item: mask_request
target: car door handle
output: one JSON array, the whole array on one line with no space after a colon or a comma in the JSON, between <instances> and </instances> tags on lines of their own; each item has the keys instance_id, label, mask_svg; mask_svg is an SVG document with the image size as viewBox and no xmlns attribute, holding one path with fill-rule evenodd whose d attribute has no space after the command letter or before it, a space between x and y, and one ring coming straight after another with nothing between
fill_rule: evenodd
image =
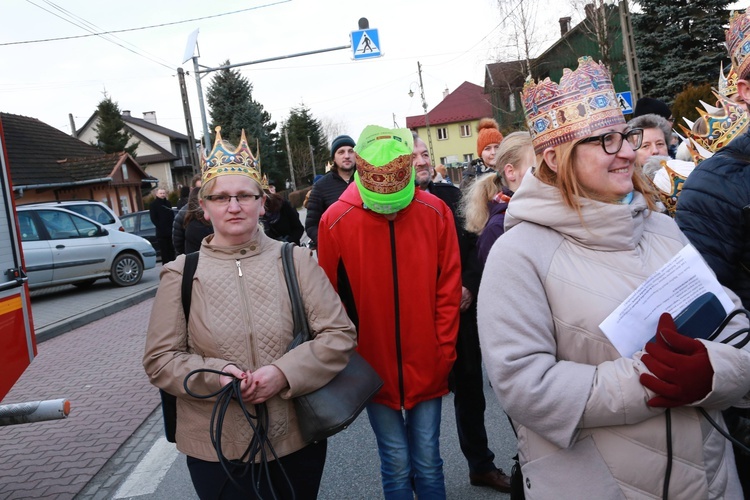
<instances>
[{"instance_id":1,"label":"car door handle","mask_svg":"<svg viewBox=\"0 0 750 500\"><path fill-rule=\"evenodd\" d=\"M60 244L56 246L56 249L64 249L65 247L65 245Z\"/></svg>"}]
</instances>

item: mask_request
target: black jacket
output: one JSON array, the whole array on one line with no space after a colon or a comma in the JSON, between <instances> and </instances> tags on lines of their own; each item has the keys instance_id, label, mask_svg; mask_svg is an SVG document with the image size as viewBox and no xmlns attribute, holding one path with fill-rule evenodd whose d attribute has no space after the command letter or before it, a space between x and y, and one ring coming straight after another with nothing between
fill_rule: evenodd
<instances>
[{"instance_id":1,"label":"black jacket","mask_svg":"<svg viewBox=\"0 0 750 500\"><path fill-rule=\"evenodd\" d=\"M342 194L353 180L353 175L348 182L341 177L336 170L332 170L325 175L317 182L313 185L308 202L307 209L307 214L305 222L305 230L308 236L315 245L317 243L318 227L321 218L323 214L333 203L337 201Z\"/></svg>"},{"instance_id":2,"label":"black jacket","mask_svg":"<svg viewBox=\"0 0 750 500\"><path fill-rule=\"evenodd\" d=\"M701 162L685 181L677 203L675 220L682 231L701 254L715 273L721 284L734 291L741 298L744 308L750 308L750 133L746 132L719 151L712 157Z\"/></svg>"},{"instance_id":3,"label":"black jacket","mask_svg":"<svg viewBox=\"0 0 750 500\"><path fill-rule=\"evenodd\" d=\"M482 265L481 267L476 250L476 243L477 239L476 235L465 230L463 218L458 213L459 203L462 195L460 189L450 184L444 183L433 183L432 180L428 186L428 191L446 203L453 213L458 239L461 257L462 275L462 286L468 289L476 300L481 277Z\"/></svg>"},{"instance_id":4,"label":"black jacket","mask_svg":"<svg viewBox=\"0 0 750 500\"><path fill-rule=\"evenodd\" d=\"M174 218L172 230L172 241L177 255L185 254L185 233L184 220L187 213L187 206L182 206Z\"/></svg>"},{"instance_id":5,"label":"black jacket","mask_svg":"<svg viewBox=\"0 0 750 500\"><path fill-rule=\"evenodd\" d=\"M300 246L300 240L304 232L304 228L299 218L299 212L291 206L287 200L284 200L278 212L269 212L267 209L265 215L260 218L265 233L272 238L281 241L294 243Z\"/></svg>"},{"instance_id":6,"label":"black jacket","mask_svg":"<svg viewBox=\"0 0 750 500\"><path fill-rule=\"evenodd\" d=\"M172 227L175 216L168 199L155 198L150 204L149 208L150 214L150 218L156 229L156 238L167 238L171 239L172 235Z\"/></svg>"}]
</instances>

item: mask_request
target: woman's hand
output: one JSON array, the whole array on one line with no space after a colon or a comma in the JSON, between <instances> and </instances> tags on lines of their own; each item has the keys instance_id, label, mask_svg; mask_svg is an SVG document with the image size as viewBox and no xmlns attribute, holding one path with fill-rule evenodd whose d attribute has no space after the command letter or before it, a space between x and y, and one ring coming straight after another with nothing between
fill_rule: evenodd
<instances>
[{"instance_id":1,"label":"woman's hand","mask_svg":"<svg viewBox=\"0 0 750 500\"><path fill-rule=\"evenodd\" d=\"M230 374L233 376L220 376L220 382L222 386L232 382L236 379L241 379L240 389L243 401L247 403L256 404L264 402L272 397L288 386L288 382L282 371L274 365L266 365L253 372L249 370L244 372L234 365L227 365L222 371Z\"/></svg>"},{"instance_id":2,"label":"woman's hand","mask_svg":"<svg viewBox=\"0 0 750 500\"><path fill-rule=\"evenodd\" d=\"M235 365L226 365L222 370L223 372L231 374L231 376L220 375L219 379L220 381L220 385L223 387L231 383L236 379L241 379L241 388L247 386L247 382L248 374L244 372Z\"/></svg>"}]
</instances>

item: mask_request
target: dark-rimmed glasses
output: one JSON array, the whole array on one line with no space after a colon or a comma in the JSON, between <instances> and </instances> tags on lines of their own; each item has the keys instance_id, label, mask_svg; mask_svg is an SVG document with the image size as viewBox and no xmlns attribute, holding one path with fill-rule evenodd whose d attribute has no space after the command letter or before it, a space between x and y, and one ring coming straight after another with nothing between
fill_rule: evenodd
<instances>
[{"instance_id":1,"label":"dark-rimmed glasses","mask_svg":"<svg viewBox=\"0 0 750 500\"><path fill-rule=\"evenodd\" d=\"M641 147L643 136L643 129L636 128L624 133L620 132L610 132L597 136L585 138L576 143L576 145L587 143L600 143L604 151L608 154L613 155L619 152L625 139L630 144L633 150L637 150Z\"/></svg>"},{"instance_id":2,"label":"dark-rimmed glasses","mask_svg":"<svg viewBox=\"0 0 750 500\"><path fill-rule=\"evenodd\" d=\"M241 205L247 205L254 201L260 199L263 195L255 194L245 193L241 193L237 195L220 194L210 195L205 195L203 198L219 205L228 205L230 201L233 197Z\"/></svg>"}]
</instances>

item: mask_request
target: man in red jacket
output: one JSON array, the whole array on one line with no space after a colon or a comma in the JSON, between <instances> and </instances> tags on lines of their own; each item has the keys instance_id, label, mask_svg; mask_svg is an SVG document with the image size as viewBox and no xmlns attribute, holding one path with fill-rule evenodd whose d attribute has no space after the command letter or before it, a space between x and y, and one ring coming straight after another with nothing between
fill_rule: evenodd
<instances>
[{"instance_id":1,"label":"man in red jacket","mask_svg":"<svg viewBox=\"0 0 750 500\"><path fill-rule=\"evenodd\" d=\"M414 491L419 498L445 499L445 486L439 447L442 396L448 392L448 375L456 357L455 349L461 294L461 270L456 231L452 214L446 204L429 193L415 189L412 159L413 140L409 130L368 126L357 141L355 181L324 214L319 227L318 250L319 261L341 298L358 330L358 350L384 380L384 386L367 407L368 416L378 443L385 498L413 498Z\"/></svg>"}]
</instances>

